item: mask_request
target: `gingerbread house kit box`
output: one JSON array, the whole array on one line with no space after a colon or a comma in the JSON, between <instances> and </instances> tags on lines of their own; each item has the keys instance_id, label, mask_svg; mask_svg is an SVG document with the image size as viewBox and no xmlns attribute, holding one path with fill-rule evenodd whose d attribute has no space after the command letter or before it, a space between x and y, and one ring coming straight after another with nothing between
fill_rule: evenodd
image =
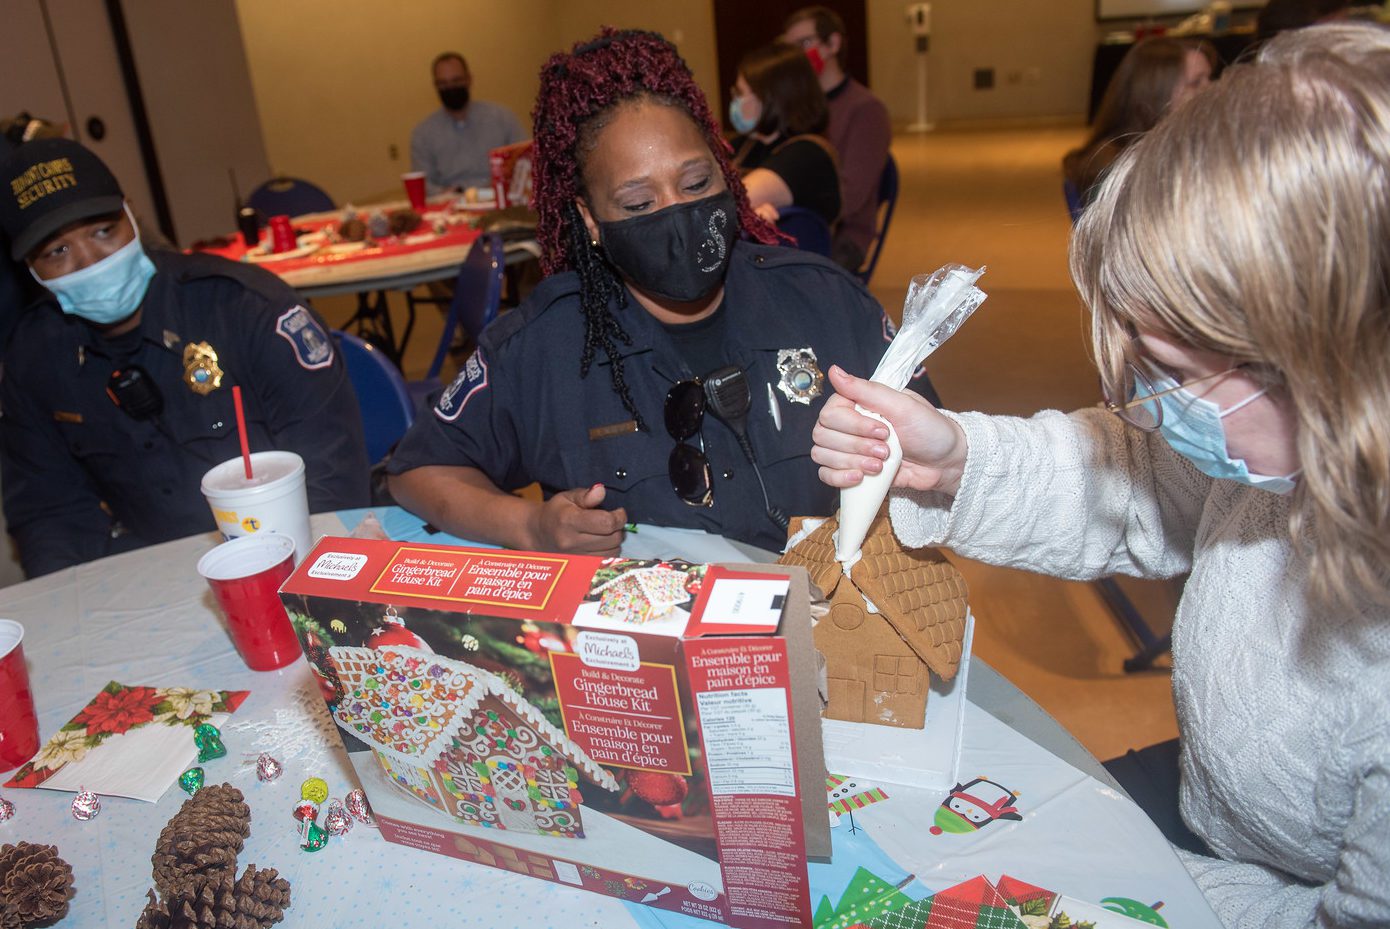
<instances>
[{"instance_id":1,"label":"gingerbread house kit box","mask_svg":"<svg viewBox=\"0 0 1390 929\"><path fill-rule=\"evenodd\" d=\"M807 574L797 566L702 566L681 562L571 556L326 537L284 585L281 594L384 836L391 841L748 929L812 925L806 861L830 855Z\"/></svg>"}]
</instances>

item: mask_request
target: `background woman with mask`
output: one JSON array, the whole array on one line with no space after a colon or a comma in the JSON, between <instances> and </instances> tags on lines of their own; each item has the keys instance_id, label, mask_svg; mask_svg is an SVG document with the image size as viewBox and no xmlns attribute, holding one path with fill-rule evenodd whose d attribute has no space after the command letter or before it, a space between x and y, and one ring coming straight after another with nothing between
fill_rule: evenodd
<instances>
[{"instance_id":1,"label":"background woman with mask","mask_svg":"<svg viewBox=\"0 0 1390 929\"><path fill-rule=\"evenodd\" d=\"M1162 122L1117 161L1072 236L1072 273L1092 316L1092 335L1109 409L1041 413L1030 420L938 413L906 396L833 372L837 395L822 411L813 455L831 485L848 486L882 467L883 426L854 412L852 401L884 414L899 434L905 458L889 505L894 531L908 545L946 544L964 556L1080 580L1117 572L1161 578L1191 571L1173 628L1173 688L1182 741L1170 793L1147 807L1161 827L1169 817L1157 801L1181 812L1166 831L1224 923L1232 927L1364 927L1390 925L1390 371L1390 36L1370 26L1325 26L1280 36ZM1137 797L1163 778L1125 784Z\"/></svg>"},{"instance_id":2,"label":"background woman with mask","mask_svg":"<svg viewBox=\"0 0 1390 929\"><path fill-rule=\"evenodd\" d=\"M829 119L828 103L808 58L799 47L779 41L749 53L741 60L730 106L730 121L741 137L734 139L736 165L742 172L749 199L758 214L775 222L779 209L794 205L814 211L833 227L841 211L840 180L834 150L824 135Z\"/></svg>"},{"instance_id":3,"label":"background woman with mask","mask_svg":"<svg viewBox=\"0 0 1390 929\"><path fill-rule=\"evenodd\" d=\"M1067 153L1063 160L1063 175L1075 191L1078 203L1084 205L1094 197L1098 181L1125 148L1151 129L1166 113L1180 105L1210 83L1216 55L1209 43L1168 37L1154 37L1139 42L1124 57L1107 87L1088 138L1082 146Z\"/></svg>"},{"instance_id":4,"label":"background woman with mask","mask_svg":"<svg viewBox=\"0 0 1390 929\"><path fill-rule=\"evenodd\" d=\"M545 279L522 306L501 318L482 335L478 350L402 441L390 464L392 494L406 507L453 534L525 549L616 553L628 520L704 529L776 550L786 541L778 516L828 512L835 506L835 493L818 482L809 454L811 429L824 396L822 370L833 361L867 375L884 349L883 313L867 294L831 263L792 249L761 246L774 238L772 228L754 214L707 103L674 47L654 33L606 31L545 65L534 115L534 184ZM720 378L722 396L747 397L746 420L726 416L732 427L706 406L703 379L731 365L743 375ZM542 503L510 493L538 481L547 499Z\"/></svg>"}]
</instances>

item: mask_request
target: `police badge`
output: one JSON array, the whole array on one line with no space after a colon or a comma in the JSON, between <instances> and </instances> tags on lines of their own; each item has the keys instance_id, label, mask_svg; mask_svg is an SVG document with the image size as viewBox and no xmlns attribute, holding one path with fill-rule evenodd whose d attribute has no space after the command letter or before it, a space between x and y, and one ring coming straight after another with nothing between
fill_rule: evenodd
<instances>
[{"instance_id":1,"label":"police badge","mask_svg":"<svg viewBox=\"0 0 1390 929\"><path fill-rule=\"evenodd\" d=\"M199 395L206 396L221 385L223 372L218 363L218 354L207 342L186 343L183 351L184 381L191 390Z\"/></svg>"},{"instance_id":2,"label":"police badge","mask_svg":"<svg viewBox=\"0 0 1390 929\"><path fill-rule=\"evenodd\" d=\"M812 400L823 393L824 376L817 364L817 359L811 347L795 349L778 349L777 366L780 376L778 387L790 402L809 405Z\"/></svg>"}]
</instances>

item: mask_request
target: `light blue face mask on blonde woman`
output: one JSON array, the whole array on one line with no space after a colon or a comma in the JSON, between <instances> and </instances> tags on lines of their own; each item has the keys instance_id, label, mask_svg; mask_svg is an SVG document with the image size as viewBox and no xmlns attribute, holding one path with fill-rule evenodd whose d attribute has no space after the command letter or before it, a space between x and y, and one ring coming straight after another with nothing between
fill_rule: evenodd
<instances>
[{"instance_id":1,"label":"light blue face mask on blonde woman","mask_svg":"<svg viewBox=\"0 0 1390 929\"><path fill-rule=\"evenodd\" d=\"M1244 460L1230 458L1222 419L1238 411L1268 392L1265 387L1224 411L1210 400L1198 397L1169 377L1154 376L1152 380L1153 394L1159 394L1157 401L1163 408L1159 431L1176 452L1188 460L1203 473L1214 478L1235 481L1277 494L1289 494L1294 488L1298 471L1284 477L1268 476L1251 473ZM1151 395L1142 383L1136 385L1135 400Z\"/></svg>"},{"instance_id":2,"label":"light blue face mask on blonde woman","mask_svg":"<svg viewBox=\"0 0 1390 929\"><path fill-rule=\"evenodd\" d=\"M138 309L155 272L155 267L143 249L138 228L127 207L126 211L136 235L131 241L103 259L77 271L47 280L42 279L29 268L35 280L53 293L65 314L77 316L98 325L109 325L128 318Z\"/></svg>"}]
</instances>

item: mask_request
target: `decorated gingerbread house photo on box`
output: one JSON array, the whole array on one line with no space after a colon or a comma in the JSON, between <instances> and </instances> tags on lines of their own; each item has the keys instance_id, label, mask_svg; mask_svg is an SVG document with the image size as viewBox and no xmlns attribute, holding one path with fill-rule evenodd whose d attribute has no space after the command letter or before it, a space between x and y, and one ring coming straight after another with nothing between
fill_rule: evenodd
<instances>
[{"instance_id":1,"label":"decorated gingerbread house photo on box","mask_svg":"<svg viewBox=\"0 0 1390 929\"><path fill-rule=\"evenodd\" d=\"M355 773L388 840L742 927L811 925L805 860L829 855L808 580L800 569L710 566L682 562L472 549L385 540L328 538L321 541L281 589L282 598ZM725 869L729 858L781 861L771 872ZM770 881L786 889L773 898L763 892Z\"/></svg>"}]
</instances>

